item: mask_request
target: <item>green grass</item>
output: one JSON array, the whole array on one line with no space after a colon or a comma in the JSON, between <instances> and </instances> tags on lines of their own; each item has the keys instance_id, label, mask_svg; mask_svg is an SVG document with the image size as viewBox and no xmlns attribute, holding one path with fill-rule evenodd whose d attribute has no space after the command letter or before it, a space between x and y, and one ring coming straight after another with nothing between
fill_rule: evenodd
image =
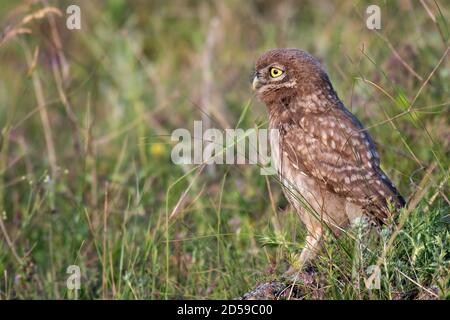
<instances>
[{"instance_id":1,"label":"green grass","mask_svg":"<svg viewBox=\"0 0 450 320\"><path fill-rule=\"evenodd\" d=\"M277 178L260 176L257 165L221 165L212 170L172 164L170 133L177 128L191 128L209 112L212 125L219 128L251 128L266 123L266 108L253 98L248 78L258 55L271 47L300 47L321 58L341 99L370 129L382 158L382 166L410 203L389 229L373 231L352 229L337 240L330 236L321 255L313 262L319 288L304 286L305 298L346 299L450 298L449 148L450 144L450 65L445 53L449 46L448 16L450 9L446 1L425 1L427 9L419 2L379 2L382 13L382 29L378 32L365 28L366 0L338 4L305 0L302 4L253 1L201 2L130 1L112 0L103 2L77 1L82 11L82 31L68 31L63 18L51 13L23 25L32 33L16 35L0 43L0 299L61 299L77 297L66 286L68 265L79 265L82 277L78 299L101 299L236 298L260 282L275 279L287 268L287 259L303 247L304 229L282 194ZM0 5L0 20L4 38L26 15L43 8L42 2L26 7L12 2ZM380 289L367 290L364 283L367 267L379 264L381 272ZM52 29L61 40L64 59L53 47ZM65 8L75 1L48 1L65 15ZM202 73L207 68L210 80ZM204 63L208 55L212 63Z\"/></svg>"}]
</instances>

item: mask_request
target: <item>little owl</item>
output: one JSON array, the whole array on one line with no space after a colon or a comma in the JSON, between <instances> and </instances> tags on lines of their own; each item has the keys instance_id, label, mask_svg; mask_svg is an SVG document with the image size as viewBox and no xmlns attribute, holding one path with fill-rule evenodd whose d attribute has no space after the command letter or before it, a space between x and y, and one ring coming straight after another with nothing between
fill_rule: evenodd
<instances>
[{"instance_id":1,"label":"little owl","mask_svg":"<svg viewBox=\"0 0 450 320\"><path fill-rule=\"evenodd\" d=\"M298 49L274 49L265 53L258 59L252 85L258 98L266 104L269 115L269 128L278 134L271 134L270 139L272 161L278 173L286 197L299 215L307 230L305 245L297 262L289 269L288 274L302 269L306 262L314 256L326 226L339 231L354 219L363 215L377 222L386 222L392 211L405 205L405 201L380 167L380 161L374 144L368 132L354 115L346 108L335 92L327 74L317 59L306 52Z\"/></svg>"}]
</instances>

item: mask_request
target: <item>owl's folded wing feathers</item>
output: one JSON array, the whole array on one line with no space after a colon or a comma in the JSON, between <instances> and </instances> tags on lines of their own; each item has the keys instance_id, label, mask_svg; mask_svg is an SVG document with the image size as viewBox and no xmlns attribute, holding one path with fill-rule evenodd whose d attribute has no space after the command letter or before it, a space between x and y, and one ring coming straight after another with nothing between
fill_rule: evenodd
<instances>
[{"instance_id":1,"label":"owl's folded wing feathers","mask_svg":"<svg viewBox=\"0 0 450 320\"><path fill-rule=\"evenodd\" d=\"M315 178L319 184L330 191L352 202L362 206L366 212L379 220L383 220L390 215L387 203L390 202L397 207L404 206L404 201L389 179L383 172L379 166L379 158L372 140L357 119L346 110L341 110L321 116L307 115L303 116L297 124L284 134L284 152L291 163L295 163L298 168L306 174Z\"/></svg>"}]
</instances>

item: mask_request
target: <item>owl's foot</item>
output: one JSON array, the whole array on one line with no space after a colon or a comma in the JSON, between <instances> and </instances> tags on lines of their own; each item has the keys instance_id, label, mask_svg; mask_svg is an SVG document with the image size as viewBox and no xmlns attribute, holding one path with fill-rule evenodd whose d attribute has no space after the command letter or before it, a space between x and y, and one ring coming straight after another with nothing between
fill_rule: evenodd
<instances>
[{"instance_id":1,"label":"owl's foot","mask_svg":"<svg viewBox=\"0 0 450 320\"><path fill-rule=\"evenodd\" d=\"M291 266L281 277L284 281L295 285L296 284L300 284L307 285L311 283L316 273L316 272L315 268L311 265L307 264L307 265L300 269L296 268L296 266Z\"/></svg>"},{"instance_id":2,"label":"owl's foot","mask_svg":"<svg viewBox=\"0 0 450 320\"><path fill-rule=\"evenodd\" d=\"M291 265L288 270L283 273L281 277L283 281L291 283L298 283L300 280L300 276L302 271L292 266Z\"/></svg>"},{"instance_id":3,"label":"owl's foot","mask_svg":"<svg viewBox=\"0 0 450 320\"><path fill-rule=\"evenodd\" d=\"M296 254L290 257L290 266L288 270L283 273L282 278L289 281L289 282L293 282L298 281L299 277L304 269L307 265L308 252L307 250L303 250L300 254Z\"/></svg>"},{"instance_id":4,"label":"owl's foot","mask_svg":"<svg viewBox=\"0 0 450 320\"><path fill-rule=\"evenodd\" d=\"M300 282L303 274L307 275L311 273L311 260L316 254L322 235L322 229L318 228L313 232L308 233L305 239L305 245L303 249L300 254L296 254L293 256L291 256L290 263L290 268L283 274L283 278L290 281L296 282Z\"/></svg>"}]
</instances>

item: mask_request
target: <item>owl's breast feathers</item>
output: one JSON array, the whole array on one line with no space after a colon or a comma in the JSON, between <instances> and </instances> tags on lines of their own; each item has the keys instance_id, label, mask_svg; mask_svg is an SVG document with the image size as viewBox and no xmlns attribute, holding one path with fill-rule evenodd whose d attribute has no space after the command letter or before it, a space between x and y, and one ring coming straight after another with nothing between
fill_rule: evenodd
<instances>
[{"instance_id":1,"label":"owl's breast feathers","mask_svg":"<svg viewBox=\"0 0 450 320\"><path fill-rule=\"evenodd\" d=\"M279 148L282 159L281 164L314 178L321 187L351 202L361 206L365 212L378 220L384 221L390 214L388 202L397 208L404 206L405 202L390 180L380 168L380 161L374 144L371 138L360 122L347 110L331 88L327 87L324 91L309 94L294 98L282 97L269 107L271 127L280 130Z\"/></svg>"}]
</instances>

